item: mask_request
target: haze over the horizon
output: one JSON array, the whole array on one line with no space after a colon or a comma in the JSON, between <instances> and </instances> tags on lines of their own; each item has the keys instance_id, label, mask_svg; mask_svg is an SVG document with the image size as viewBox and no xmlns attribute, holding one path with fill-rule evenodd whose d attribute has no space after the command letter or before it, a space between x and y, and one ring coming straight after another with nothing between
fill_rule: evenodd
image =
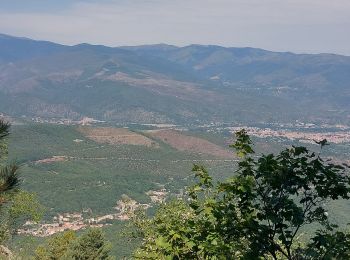
<instances>
[{"instance_id":1,"label":"haze over the horizon","mask_svg":"<svg viewBox=\"0 0 350 260\"><path fill-rule=\"evenodd\" d=\"M42 0L2 0L0 6L0 33L52 41L65 44L76 44L84 42L113 46L164 43L182 46L190 44L212 44L226 46L243 47L247 46L279 51L291 51L299 53L317 53L324 52L350 55L350 0L287 0L283 1L277 0L180 0L174 1L164 0Z\"/></svg>"}]
</instances>

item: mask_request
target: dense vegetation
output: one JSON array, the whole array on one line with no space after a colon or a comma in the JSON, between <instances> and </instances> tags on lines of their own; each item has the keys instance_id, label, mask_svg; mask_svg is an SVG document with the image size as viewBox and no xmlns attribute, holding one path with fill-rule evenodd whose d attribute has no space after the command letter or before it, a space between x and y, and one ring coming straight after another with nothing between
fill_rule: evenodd
<instances>
[{"instance_id":1,"label":"dense vegetation","mask_svg":"<svg viewBox=\"0 0 350 260\"><path fill-rule=\"evenodd\" d=\"M78 131L76 126L61 126L45 124L12 125L12 132L9 145L9 156L12 160L16 160L20 166L23 188L36 193L39 200L46 209L42 222L51 223L53 217L66 212L80 212L90 208L94 216L115 213L116 202L124 194L141 203L151 203L149 196L144 193L150 190L158 190L164 187L172 194L177 193L187 185L191 170L192 160L203 160L212 159L212 156L193 154L186 152L179 151L157 140L160 144L160 148L128 145L116 145L100 144L88 139ZM113 241L112 254L119 257L130 256L136 243L132 242L126 244L125 238L115 235L122 233L126 222L115 221L112 226L103 227L107 240ZM16 236L10 245L14 252L23 247L23 257L27 258L45 238L36 237ZM206 163L207 167L213 167L213 172L219 178L226 176L230 169L234 166L234 162L215 161ZM80 158L48 163L36 163L36 161L59 155ZM210 140L224 146L224 136L210 134ZM84 141L79 143L74 142L75 138ZM92 158L107 158L104 160L96 160ZM44 185L47 189L41 189ZM132 158L127 160L122 158Z\"/></svg>"},{"instance_id":2,"label":"dense vegetation","mask_svg":"<svg viewBox=\"0 0 350 260\"><path fill-rule=\"evenodd\" d=\"M143 237L143 243L134 256L139 259L350 259L350 234L329 221L325 203L330 200L344 199L350 200L350 184L349 165L337 165L322 159L320 153L312 152L304 147L293 147L284 150L277 155L269 154L254 159L250 138L245 131L237 132L237 140L233 146L242 158L235 176L216 185L204 167L195 165L193 170L200 181L189 189L188 198L177 200L162 206L151 219L140 213L134 219L137 236ZM318 229L307 238L301 239L302 229L309 225L317 225ZM327 144L325 140L320 143L321 148Z\"/></svg>"},{"instance_id":3,"label":"dense vegetation","mask_svg":"<svg viewBox=\"0 0 350 260\"><path fill-rule=\"evenodd\" d=\"M61 234L55 236L49 239L45 244L38 247L36 251L34 259L39 260L60 260L67 259L96 260L108 260L115 259L110 256L110 249L111 245L106 241L103 234L101 230L97 229L91 229L82 234L81 236L77 237L75 232L71 231L67 231Z\"/></svg>"},{"instance_id":4,"label":"dense vegetation","mask_svg":"<svg viewBox=\"0 0 350 260\"><path fill-rule=\"evenodd\" d=\"M151 189L159 189L161 183L173 194L178 194L180 189L194 183L188 178L192 160L207 160L213 157L178 151L155 139L160 144L159 148L125 145L115 145L99 144L86 138L73 126L56 126L40 124L13 126L11 138L10 157L19 159L21 174L23 181L22 187L37 193L39 199L46 207L44 222L50 222L57 213L70 212L80 212L84 209L92 208L95 215L110 213L117 199L125 193L137 201L149 203L149 197L144 193ZM114 255L120 258L124 256L129 257L142 237L151 244L144 243L135 253L135 257L143 258L147 256L157 258L176 253L180 255L208 253L210 257L226 248L226 255L234 250L236 259L250 248L249 240L242 238L242 230L236 229L234 244L227 243L227 240L215 240L216 235L224 239L223 233L228 227L215 225L215 223L225 224L223 215L220 220L212 214L230 203L237 207L236 194L229 197L231 190L222 190L226 185L227 189L237 187L231 183L235 176L227 182L223 181L237 169L234 162L217 161L204 163L211 172L211 176L207 175L206 169L198 166L194 169L205 184L195 185L187 198L191 198L191 204L184 200L169 201L158 209L152 219L147 216L154 214L154 208L146 215L134 217L138 239L130 241L121 235L126 223L117 221L103 228L107 239L113 242L109 255ZM52 238L35 238L20 236L15 236L10 248L15 252L23 247L20 255L25 259L30 257L37 246L36 254L53 254L48 251L50 247L56 248L63 235ZM349 221L348 216L349 209L346 202L336 201L322 205L327 212L316 216L324 216L329 214L329 223L333 224L334 221L342 227ZM281 163L277 158L283 154L278 152L281 148L280 144L266 146L265 140L256 140L258 144L257 150L266 154L270 151L277 152L276 156L263 156L258 160L256 155L245 155L244 159L251 158L252 169L258 173L259 162L264 157L270 163L274 162L277 166ZM292 250L294 254L305 249L311 240L312 231L318 225L305 225L298 230ZM334 248L334 243L347 248L347 234L339 232L334 226L329 225L335 232L318 234L321 239ZM224 136L199 131L190 133L205 138L225 147ZM36 163L37 160L45 159L57 155L62 155L81 159L70 159L66 161L49 163ZM322 148L322 154L334 156L333 145ZM306 149L299 156L311 156L312 152ZM126 157L142 160L140 161L117 160ZM254 187L249 186L245 194L254 193ZM282 240L277 237L272 247L280 244ZM85 234L74 233L75 241ZM243 230L250 233L254 236L254 230ZM95 160L91 158L108 158L105 160ZM225 195L229 200L220 201ZM84 141L78 143L72 141L77 139ZM296 159L285 151L286 156ZM315 153L315 160L318 161L318 153ZM45 184L49 189L40 189ZM313 150L318 146L308 146ZM282 257L280 253L276 253L277 257ZM290 147L290 142L283 144ZM344 145L337 148L346 149ZM241 174L238 169L236 177ZM202 249L198 250L199 242ZM300 249L296 250L300 242ZM68 246L73 247L74 242ZM101 185L104 181L107 185ZM313 252L317 255L321 252ZM216 185L217 180L220 184Z\"/></svg>"},{"instance_id":5,"label":"dense vegetation","mask_svg":"<svg viewBox=\"0 0 350 260\"><path fill-rule=\"evenodd\" d=\"M125 194L141 203L149 203L151 199L144 193L150 190L157 190L164 185L172 192L177 192L187 184L187 179L190 173L191 165L191 160L201 160L212 159L212 156L200 155L178 151L163 143L157 148L129 145L116 145L100 144L88 139L76 130L75 126L62 126L38 124L14 126L10 147L10 157L17 160L21 167L24 188L37 193L41 201L47 209L46 215L51 218L59 213L81 211L90 207L94 214L109 213L123 194ZM219 176L227 174L227 170L233 167L234 162L207 162L208 167L213 167L215 174ZM49 158L53 156L65 156L73 158L65 161L49 163L34 163L38 160ZM83 140L83 142L75 143L75 139ZM41 189L42 185L46 185L47 189ZM107 158L99 161L98 158Z\"/></svg>"},{"instance_id":6,"label":"dense vegetation","mask_svg":"<svg viewBox=\"0 0 350 260\"><path fill-rule=\"evenodd\" d=\"M10 239L12 234L14 234L18 225L23 224L23 221L29 219L37 222L40 220L43 209L36 199L34 194L20 190L20 179L18 175L18 167L14 164L10 166L6 165L7 161L7 146L4 139L9 135L9 131L10 125L0 119L0 151L1 155L0 160L0 190L0 257L12 258L18 256L17 252L12 252L4 245L6 241ZM79 259L94 260L113 259L110 255L110 245L106 241L101 230L95 229L91 229L78 237L72 230L50 239L44 244L38 247L34 258L42 260L59 259Z\"/></svg>"}]
</instances>

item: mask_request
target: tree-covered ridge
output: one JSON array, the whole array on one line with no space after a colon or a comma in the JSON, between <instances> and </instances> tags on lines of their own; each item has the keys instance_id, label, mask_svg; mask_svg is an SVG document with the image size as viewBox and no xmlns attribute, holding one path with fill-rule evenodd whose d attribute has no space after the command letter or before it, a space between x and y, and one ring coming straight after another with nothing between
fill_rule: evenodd
<instances>
[{"instance_id":1,"label":"tree-covered ridge","mask_svg":"<svg viewBox=\"0 0 350 260\"><path fill-rule=\"evenodd\" d=\"M151 219L141 214L134 218L135 235L143 238L142 246L135 252L135 258L144 259L348 259L350 255L350 234L329 221L325 203L337 199L350 199L350 185L349 166L335 164L321 158L321 151L313 152L303 147L293 147L283 150L278 155L271 154L255 157L251 140L244 130L237 134L237 140L232 146L242 158L235 175L226 181L215 184L205 168L196 164L193 169L198 180L197 184L189 189L188 198L180 199L163 205ZM301 237L303 228L311 224L316 230L308 237ZM320 145L321 150L327 141L322 141Z\"/></svg>"}]
</instances>

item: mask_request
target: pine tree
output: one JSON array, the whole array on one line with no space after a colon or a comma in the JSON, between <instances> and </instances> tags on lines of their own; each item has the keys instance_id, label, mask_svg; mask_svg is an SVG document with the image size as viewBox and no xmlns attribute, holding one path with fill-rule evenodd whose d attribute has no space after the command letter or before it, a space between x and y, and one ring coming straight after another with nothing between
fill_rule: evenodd
<instances>
[{"instance_id":1,"label":"pine tree","mask_svg":"<svg viewBox=\"0 0 350 260\"><path fill-rule=\"evenodd\" d=\"M9 204L19 190L19 180L17 172L18 168L15 164L10 166L6 165L7 161L7 147L5 139L9 134L10 125L1 120L0 121L0 215L0 244L2 244L9 236L8 209L7 205Z\"/></svg>"},{"instance_id":2,"label":"pine tree","mask_svg":"<svg viewBox=\"0 0 350 260\"><path fill-rule=\"evenodd\" d=\"M110 245L106 240L103 233L100 229L89 229L88 231L72 243L66 255L66 259L85 260L109 260L113 258L109 255L110 251Z\"/></svg>"}]
</instances>

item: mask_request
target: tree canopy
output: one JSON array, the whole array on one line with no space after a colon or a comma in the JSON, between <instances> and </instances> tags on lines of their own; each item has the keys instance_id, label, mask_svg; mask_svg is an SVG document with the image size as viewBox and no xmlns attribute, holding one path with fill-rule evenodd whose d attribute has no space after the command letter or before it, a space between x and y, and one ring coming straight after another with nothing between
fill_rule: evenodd
<instances>
[{"instance_id":1,"label":"tree canopy","mask_svg":"<svg viewBox=\"0 0 350 260\"><path fill-rule=\"evenodd\" d=\"M108 260L115 259L110 256L110 244L106 240L103 233L100 229L90 229L78 237L74 231L67 231L63 233L57 235L51 238L44 244L39 246L36 250L35 255L35 259L40 260L71 260L69 259L78 260Z\"/></svg>"},{"instance_id":2,"label":"tree canopy","mask_svg":"<svg viewBox=\"0 0 350 260\"><path fill-rule=\"evenodd\" d=\"M9 217L9 206L14 197L18 191L19 179L17 173L17 166L14 165L10 166L6 165L7 161L7 145L5 139L9 134L10 125L2 120L0 120L0 246L0 255L5 255L10 256L11 252L1 244L8 239L10 235L10 224L11 220Z\"/></svg>"},{"instance_id":3,"label":"tree canopy","mask_svg":"<svg viewBox=\"0 0 350 260\"><path fill-rule=\"evenodd\" d=\"M186 197L162 205L153 217L149 218L144 214L135 215L133 223L136 228L136 236L142 237L142 245L135 251L135 257L142 259L350 259L350 235L328 220L327 203L334 200L350 198L350 178L348 165L335 164L321 157L321 152L327 141L319 142L320 151L314 152L304 147L295 146L285 149L276 155L272 154L256 156L253 149L252 142L245 130L236 133L236 142L230 146L236 150L241 159L234 175L226 181L215 183L205 168L199 165L194 165L193 170L198 182L190 188ZM317 230L309 233L309 238L298 238L306 230Z\"/></svg>"}]
</instances>

